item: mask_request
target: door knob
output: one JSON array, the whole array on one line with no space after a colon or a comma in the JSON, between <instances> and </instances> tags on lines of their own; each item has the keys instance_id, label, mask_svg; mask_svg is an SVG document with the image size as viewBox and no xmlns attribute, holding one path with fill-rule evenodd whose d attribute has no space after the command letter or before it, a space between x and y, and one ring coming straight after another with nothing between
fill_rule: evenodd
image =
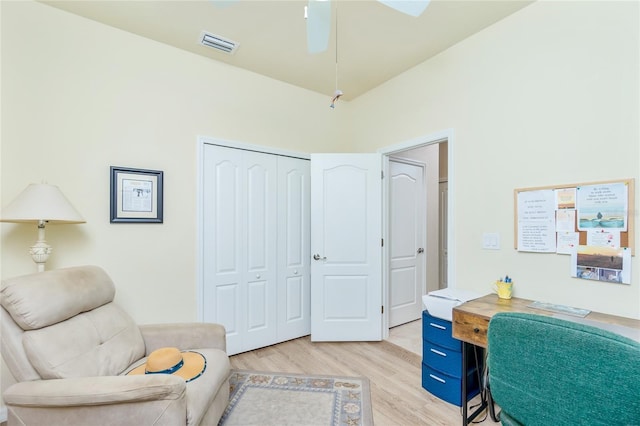
<instances>
[{"instance_id":1,"label":"door knob","mask_svg":"<svg viewBox=\"0 0 640 426\"><path fill-rule=\"evenodd\" d=\"M418 248L417 253L419 254L424 252L424 248Z\"/></svg>"},{"instance_id":2,"label":"door knob","mask_svg":"<svg viewBox=\"0 0 640 426\"><path fill-rule=\"evenodd\" d=\"M313 257L314 260L324 260L322 261L326 260L326 257L322 257L318 254L314 254Z\"/></svg>"}]
</instances>

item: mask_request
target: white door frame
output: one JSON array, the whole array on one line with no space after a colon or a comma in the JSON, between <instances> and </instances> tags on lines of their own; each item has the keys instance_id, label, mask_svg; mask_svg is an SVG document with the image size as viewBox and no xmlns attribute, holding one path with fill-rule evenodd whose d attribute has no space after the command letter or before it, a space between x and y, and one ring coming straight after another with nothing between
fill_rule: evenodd
<instances>
[{"instance_id":1,"label":"white door frame","mask_svg":"<svg viewBox=\"0 0 640 426\"><path fill-rule=\"evenodd\" d=\"M455 213L453 196L455 188L454 149L454 129L446 129L441 131L378 149L383 156L383 172L385 177L389 176L389 157L403 151L437 143L448 142L448 180L449 184L448 199L448 219L447 234L449 250L447 271L448 277L448 288L456 288L455 263ZM389 307L389 269L390 255L389 244L385 244L383 248L383 274L382 278L383 296L383 306ZM383 238L388 241L389 229L389 185L383 184ZM385 309L383 317L383 340L389 337L389 309Z\"/></svg>"}]
</instances>

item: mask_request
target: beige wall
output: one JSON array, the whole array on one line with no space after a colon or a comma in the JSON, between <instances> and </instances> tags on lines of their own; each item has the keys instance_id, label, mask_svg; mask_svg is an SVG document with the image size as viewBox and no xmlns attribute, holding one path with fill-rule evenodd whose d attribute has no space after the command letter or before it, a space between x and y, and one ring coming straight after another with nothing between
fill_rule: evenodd
<instances>
[{"instance_id":1,"label":"beige wall","mask_svg":"<svg viewBox=\"0 0 640 426\"><path fill-rule=\"evenodd\" d=\"M637 257L633 259L632 286L618 286L568 278L569 260L566 256L518 253L513 250L513 188L621 178L639 178L638 41L638 2L550 2L542 1L528 7L372 91L335 110L328 109L326 97L206 59L32 2L2 2L2 205L6 205L30 182L46 181L59 185L87 220L86 225L50 225L46 234L55 251L48 266L54 268L93 262L105 267L116 281L118 301L140 322L196 320L196 227L197 135L307 152L354 151L366 152L449 128L455 132L450 179L455 179L455 247L457 286L488 292L490 281L506 273L515 277L517 295L640 318L640 278ZM165 172L165 223L161 225L110 225L109 220L109 165L159 169ZM35 226L2 224L2 277L34 271L25 246L35 239ZM482 232L500 232L503 249L496 251L480 250Z\"/></svg>"},{"instance_id":2,"label":"beige wall","mask_svg":"<svg viewBox=\"0 0 640 426\"><path fill-rule=\"evenodd\" d=\"M55 249L46 267L55 268L89 263L103 266L113 277L117 287L117 299L140 323L196 320L196 196L198 135L304 152L344 151L345 145L336 132L350 105L342 102L339 111L328 108L330 98L213 61L84 19L36 2L2 2L2 206L10 202L28 183L45 181L59 186L88 222L81 225L48 225L46 238ZM109 166L164 170L164 224L109 224ZM2 277L34 272L35 266L26 251L36 238L36 226L2 224Z\"/></svg>"},{"instance_id":3,"label":"beige wall","mask_svg":"<svg viewBox=\"0 0 640 426\"><path fill-rule=\"evenodd\" d=\"M576 306L640 319L640 266L637 255L632 259L632 285L616 285L569 278L570 260L566 255L521 253L513 249L514 223L513 188L628 178L636 178L636 208L640 199L639 103L640 49L639 2L588 2L542 1L533 4L352 102L355 146L358 151L371 151L399 141L412 140L445 129L454 129L453 154L450 158L449 183L455 182L453 197L455 240L449 242L450 254L455 256L456 286L489 293L491 281L506 274L514 277L516 296ZM501 237L501 250L481 250L482 232L498 232ZM632 214L636 222L635 241L640 245L640 220L636 209Z\"/></svg>"}]
</instances>

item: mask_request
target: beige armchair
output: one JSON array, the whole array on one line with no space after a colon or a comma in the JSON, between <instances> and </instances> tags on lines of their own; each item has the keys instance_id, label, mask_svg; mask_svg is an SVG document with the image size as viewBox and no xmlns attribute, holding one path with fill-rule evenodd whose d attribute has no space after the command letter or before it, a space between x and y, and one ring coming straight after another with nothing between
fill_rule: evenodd
<instances>
[{"instance_id":1,"label":"beige armchair","mask_svg":"<svg viewBox=\"0 0 640 426\"><path fill-rule=\"evenodd\" d=\"M16 382L5 390L3 398L8 409L8 423L23 425L99 425L216 425L228 404L230 365L226 350L225 330L221 325L197 323L137 326L127 313L114 303L115 287L108 275L97 266L81 266L38 273L4 280L0 292L1 350L4 361ZM206 358L205 371L196 379L185 383L185 379L169 374L125 375L128 371L144 363L151 352L162 347L172 347L199 352Z\"/></svg>"}]
</instances>

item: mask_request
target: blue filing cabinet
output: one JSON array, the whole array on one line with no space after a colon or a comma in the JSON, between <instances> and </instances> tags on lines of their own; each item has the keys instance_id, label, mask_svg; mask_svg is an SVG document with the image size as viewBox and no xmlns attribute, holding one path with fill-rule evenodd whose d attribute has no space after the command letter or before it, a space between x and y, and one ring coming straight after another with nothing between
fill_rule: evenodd
<instances>
[{"instance_id":1,"label":"blue filing cabinet","mask_svg":"<svg viewBox=\"0 0 640 426\"><path fill-rule=\"evenodd\" d=\"M426 309L422 314L423 346L422 377L422 387L441 399L458 406L462 406L462 374L467 374L468 399L472 398L479 393L478 367L482 370L482 361L484 357L481 348L475 348L480 366L476 367L474 345L467 345L467 365L462 365L462 355L463 345L461 341L452 337L452 322L431 316Z\"/></svg>"}]
</instances>

